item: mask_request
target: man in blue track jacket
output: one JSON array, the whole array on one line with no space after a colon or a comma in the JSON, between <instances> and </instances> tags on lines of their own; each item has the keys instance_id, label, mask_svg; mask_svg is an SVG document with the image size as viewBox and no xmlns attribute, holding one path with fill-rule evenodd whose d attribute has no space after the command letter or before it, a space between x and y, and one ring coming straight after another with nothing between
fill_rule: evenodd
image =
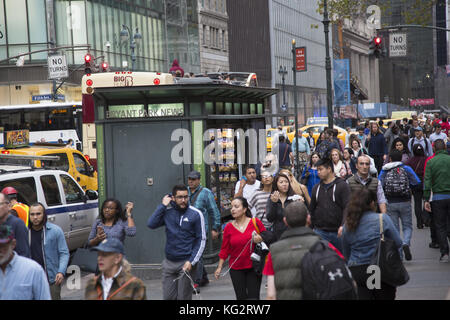
<instances>
[{"instance_id":1,"label":"man in blue track jacket","mask_svg":"<svg viewBox=\"0 0 450 320\"><path fill-rule=\"evenodd\" d=\"M155 229L165 225L166 229L166 243L165 252L166 258L162 263L163 277L163 300L192 300L193 278L197 264L203 253L205 247L206 237L204 218L202 213L197 209L189 205L188 187L182 185L178 185L173 188L172 195L166 195L163 199L161 204L149 219L147 224L150 229Z\"/></svg>"}]
</instances>

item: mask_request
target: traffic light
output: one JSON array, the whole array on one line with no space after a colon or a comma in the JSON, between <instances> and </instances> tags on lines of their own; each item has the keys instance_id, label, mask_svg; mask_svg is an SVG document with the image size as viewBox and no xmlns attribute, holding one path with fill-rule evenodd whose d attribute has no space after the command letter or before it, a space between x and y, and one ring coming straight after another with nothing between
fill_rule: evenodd
<instances>
[{"instance_id":1,"label":"traffic light","mask_svg":"<svg viewBox=\"0 0 450 320\"><path fill-rule=\"evenodd\" d=\"M383 50L383 39L379 36L375 36L374 38L370 40L369 45L369 56L373 55L377 58L384 55Z\"/></svg>"},{"instance_id":2,"label":"traffic light","mask_svg":"<svg viewBox=\"0 0 450 320\"><path fill-rule=\"evenodd\" d=\"M87 53L84 58L85 62L85 74L91 74L94 68L94 59L92 55L88 53Z\"/></svg>"},{"instance_id":3,"label":"traffic light","mask_svg":"<svg viewBox=\"0 0 450 320\"><path fill-rule=\"evenodd\" d=\"M102 72L108 72L110 71L109 66L109 64L108 63L104 61L103 63L102 61L101 68Z\"/></svg>"}]
</instances>

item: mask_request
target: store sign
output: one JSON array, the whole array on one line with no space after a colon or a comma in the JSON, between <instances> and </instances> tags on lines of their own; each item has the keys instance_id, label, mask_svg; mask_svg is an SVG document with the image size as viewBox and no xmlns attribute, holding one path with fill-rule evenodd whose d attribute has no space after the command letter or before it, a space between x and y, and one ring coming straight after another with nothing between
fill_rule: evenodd
<instances>
[{"instance_id":1,"label":"store sign","mask_svg":"<svg viewBox=\"0 0 450 320\"><path fill-rule=\"evenodd\" d=\"M434 105L435 103L434 98L430 98L432 99L414 99L410 100L410 106L414 107L417 106L423 106Z\"/></svg>"},{"instance_id":2,"label":"store sign","mask_svg":"<svg viewBox=\"0 0 450 320\"><path fill-rule=\"evenodd\" d=\"M296 71L301 72L307 71L306 52L306 47L298 47L300 48L295 48L296 62Z\"/></svg>"},{"instance_id":3,"label":"store sign","mask_svg":"<svg viewBox=\"0 0 450 320\"><path fill-rule=\"evenodd\" d=\"M65 55L49 55L48 58L48 79L57 79L68 78L69 74L68 72L68 68Z\"/></svg>"},{"instance_id":4,"label":"store sign","mask_svg":"<svg viewBox=\"0 0 450 320\"><path fill-rule=\"evenodd\" d=\"M106 119L117 118L141 118L164 117L179 117L184 115L184 107L183 103L169 103L167 104L148 104L148 112L145 108L145 105L142 104L138 105L119 105L109 106L109 110L106 113Z\"/></svg>"},{"instance_id":5,"label":"store sign","mask_svg":"<svg viewBox=\"0 0 450 320\"><path fill-rule=\"evenodd\" d=\"M403 57L407 55L407 37L406 33L393 33L395 34L390 34L389 55L391 57Z\"/></svg>"},{"instance_id":6,"label":"store sign","mask_svg":"<svg viewBox=\"0 0 450 320\"><path fill-rule=\"evenodd\" d=\"M17 148L27 146L29 145L29 130L17 130L13 131L8 131L4 132L4 141L5 141L4 145L5 149L8 148Z\"/></svg>"}]
</instances>

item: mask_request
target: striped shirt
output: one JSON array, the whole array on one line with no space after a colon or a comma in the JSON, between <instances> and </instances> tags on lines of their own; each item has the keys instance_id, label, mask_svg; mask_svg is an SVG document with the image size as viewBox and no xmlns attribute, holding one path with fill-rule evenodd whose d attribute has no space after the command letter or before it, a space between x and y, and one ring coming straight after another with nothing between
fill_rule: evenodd
<instances>
[{"instance_id":1,"label":"striped shirt","mask_svg":"<svg viewBox=\"0 0 450 320\"><path fill-rule=\"evenodd\" d=\"M263 224L266 229L268 229L272 227L272 223L271 223L267 220L266 213L266 205L271 193L259 189L254 191L254 192L248 201L249 207L252 213L252 216L258 218Z\"/></svg>"}]
</instances>

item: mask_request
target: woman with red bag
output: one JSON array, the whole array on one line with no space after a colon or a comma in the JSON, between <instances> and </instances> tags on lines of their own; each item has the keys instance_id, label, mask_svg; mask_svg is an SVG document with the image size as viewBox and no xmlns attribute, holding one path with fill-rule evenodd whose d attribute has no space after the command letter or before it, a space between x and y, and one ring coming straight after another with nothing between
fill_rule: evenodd
<instances>
[{"instance_id":1,"label":"woman with red bag","mask_svg":"<svg viewBox=\"0 0 450 320\"><path fill-rule=\"evenodd\" d=\"M229 256L230 273L237 300L259 300L262 275L258 275L253 268L253 263L250 257L252 255L255 245L264 241L260 233L266 230L264 226L260 220L256 218L251 219L251 213L246 199L242 197L237 197L232 202L231 213L235 221L227 224L224 230L221 250L219 254L219 264L215 272L215 278L219 279L225 261Z\"/></svg>"}]
</instances>

